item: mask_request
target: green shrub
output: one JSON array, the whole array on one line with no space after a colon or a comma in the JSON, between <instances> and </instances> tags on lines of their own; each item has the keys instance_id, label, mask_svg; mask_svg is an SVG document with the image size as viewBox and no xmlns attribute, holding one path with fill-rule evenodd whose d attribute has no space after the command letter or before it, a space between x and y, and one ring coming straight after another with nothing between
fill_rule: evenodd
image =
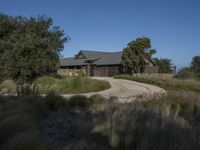
<instances>
[{"instance_id":1,"label":"green shrub","mask_svg":"<svg viewBox=\"0 0 200 150\"><path fill-rule=\"evenodd\" d=\"M57 95L54 91L52 91L48 93L44 100L45 103L49 109L49 110L54 111L63 110L61 109L66 109L67 107L67 100L61 96Z\"/></svg>"},{"instance_id":2,"label":"green shrub","mask_svg":"<svg viewBox=\"0 0 200 150\"><path fill-rule=\"evenodd\" d=\"M83 108L87 108L92 105L95 104L103 104L101 103L105 102L105 98L101 97L103 96L97 95L92 95L92 96L88 98L86 96L78 95L74 95L76 96L72 96L68 101L69 107L72 108L76 107Z\"/></svg>"},{"instance_id":3,"label":"green shrub","mask_svg":"<svg viewBox=\"0 0 200 150\"><path fill-rule=\"evenodd\" d=\"M78 73L78 76L85 76L86 74L85 70L84 69L80 69L77 73Z\"/></svg>"},{"instance_id":4,"label":"green shrub","mask_svg":"<svg viewBox=\"0 0 200 150\"><path fill-rule=\"evenodd\" d=\"M175 77L175 78L182 79L193 79L194 77L194 73L191 68L185 67L183 68L179 71L178 72Z\"/></svg>"},{"instance_id":5,"label":"green shrub","mask_svg":"<svg viewBox=\"0 0 200 150\"><path fill-rule=\"evenodd\" d=\"M74 95L76 96L72 96L68 101L69 107L71 108L78 107L83 108L88 107L91 103L89 99L85 96L79 95Z\"/></svg>"}]
</instances>

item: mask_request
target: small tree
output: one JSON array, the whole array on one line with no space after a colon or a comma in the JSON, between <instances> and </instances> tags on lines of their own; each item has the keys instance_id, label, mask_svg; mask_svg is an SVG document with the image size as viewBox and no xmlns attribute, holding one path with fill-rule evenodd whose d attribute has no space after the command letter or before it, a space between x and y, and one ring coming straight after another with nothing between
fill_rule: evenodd
<instances>
[{"instance_id":1,"label":"small tree","mask_svg":"<svg viewBox=\"0 0 200 150\"><path fill-rule=\"evenodd\" d=\"M131 42L129 42L127 47L123 49L122 62L125 65L130 66L133 70L133 72L137 73L142 72L147 61L151 60L152 55L156 53L156 50L151 48L151 40L149 38L145 37L141 38L138 38L135 40Z\"/></svg>"},{"instance_id":2,"label":"small tree","mask_svg":"<svg viewBox=\"0 0 200 150\"><path fill-rule=\"evenodd\" d=\"M59 61L60 53L64 47L64 43L70 39L64 35L64 31L57 27L53 26L53 20L44 16L40 16L36 18L33 17L29 18L17 17L13 17L2 14L0 14L0 75L0 79L4 79L9 78L16 80L25 81L23 82L31 81L37 77L43 75L48 74L56 70L59 65Z\"/></svg>"},{"instance_id":3,"label":"small tree","mask_svg":"<svg viewBox=\"0 0 200 150\"><path fill-rule=\"evenodd\" d=\"M185 68L181 68L178 72L175 77L181 79L190 79L194 78L194 74L191 68L189 67L183 67Z\"/></svg>"},{"instance_id":4,"label":"small tree","mask_svg":"<svg viewBox=\"0 0 200 150\"><path fill-rule=\"evenodd\" d=\"M193 71L195 76L200 79L200 56L196 56L192 58L191 67L192 71Z\"/></svg>"},{"instance_id":5,"label":"small tree","mask_svg":"<svg viewBox=\"0 0 200 150\"><path fill-rule=\"evenodd\" d=\"M166 58L163 58L159 59L155 59L156 64L159 66L159 73L173 73L174 70L172 64L173 66L172 61L173 60Z\"/></svg>"}]
</instances>

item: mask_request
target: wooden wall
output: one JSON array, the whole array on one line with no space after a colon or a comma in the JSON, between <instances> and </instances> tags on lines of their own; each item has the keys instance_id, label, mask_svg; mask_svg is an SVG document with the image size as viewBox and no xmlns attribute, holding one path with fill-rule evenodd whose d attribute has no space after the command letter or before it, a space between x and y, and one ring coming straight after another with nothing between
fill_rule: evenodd
<instances>
[{"instance_id":1,"label":"wooden wall","mask_svg":"<svg viewBox=\"0 0 200 150\"><path fill-rule=\"evenodd\" d=\"M119 66L94 66L93 71L93 75L96 76L100 76L105 77L103 76L107 77L105 76L111 76L109 77L119 74Z\"/></svg>"}]
</instances>

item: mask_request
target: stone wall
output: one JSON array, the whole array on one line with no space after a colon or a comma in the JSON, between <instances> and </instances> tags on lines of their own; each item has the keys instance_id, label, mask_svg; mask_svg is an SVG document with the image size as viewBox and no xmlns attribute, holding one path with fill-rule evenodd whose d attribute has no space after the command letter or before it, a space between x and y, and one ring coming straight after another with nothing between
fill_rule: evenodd
<instances>
[{"instance_id":1,"label":"stone wall","mask_svg":"<svg viewBox=\"0 0 200 150\"><path fill-rule=\"evenodd\" d=\"M82 76L86 75L86 73L85 69L58 69L57 72L57 74L62 75L73 76L77 76L82 75Z\"/></svg>"},{"instance_id":2,"label":"stone wall","mask_svg":"<svg viewBox=\"0 0 200 150\"><path fill-rule=\"evenodd\" d=\"M159 67L157 66L150 66L146 65L143 73L158 73L159 71Z\"/></svg>"}]
</instances>

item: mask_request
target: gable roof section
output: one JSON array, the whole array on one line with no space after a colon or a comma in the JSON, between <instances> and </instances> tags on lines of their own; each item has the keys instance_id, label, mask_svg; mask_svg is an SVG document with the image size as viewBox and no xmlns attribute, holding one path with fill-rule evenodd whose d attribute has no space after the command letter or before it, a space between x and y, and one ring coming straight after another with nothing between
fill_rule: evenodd
<instances>
[{"instance_id":1,"label":"gable roof section","mask_svg":"<svg viewBox=\"0 0 200 150\"><path fill-rule=\"evenodd\" d=\"M80 53L81 53L87 58L96 57L94 56L105 54L110 53L112 52L106 52L94 51L84 50L80 50L79 54Z\"/></svg>"},{"instance_id":2,"label":"gable roof section","mask_svg":"<svg viewBox=\"0 0 200 150\"><path fill-rule=\"evenodd\" d=\"M75 57L69 57L71 58L66 58L60 59L60 66L80 66L84 65L84 59L75 59Z\"/></svg>"},{"instance_id":3,"label":"gable roof section","mask_svg":"<svg viewBox=\"0 0 200 150\"><path fill-rule=\"evenodd\" d=\"M108 65L106 64L111 65L121 64L121 62L122 58L121 60L122 52L111 52L113 53L108 53L97 55L95 56L101 56L101 59L100 59L95 62L95 64L100 65Z\"/></svg>"},{"instance_id":4,"label":"gable roof section","mask_svg":"<svg viewBox=\"0 0 200 150\"><path fill-rule=\"evenodd\" d=\"M103 52L95 51L81 50L79 53L81 52L86 58L87 59L76 59L76 57L66 58L61 59L60 61L60 65L63 66L67 66L65 67L72 66L81 66L85 65L88 60L96 60L92 63L98 65L112 65L121 64L121 60L122 52Z\"/></svg>"}]
</instances>

